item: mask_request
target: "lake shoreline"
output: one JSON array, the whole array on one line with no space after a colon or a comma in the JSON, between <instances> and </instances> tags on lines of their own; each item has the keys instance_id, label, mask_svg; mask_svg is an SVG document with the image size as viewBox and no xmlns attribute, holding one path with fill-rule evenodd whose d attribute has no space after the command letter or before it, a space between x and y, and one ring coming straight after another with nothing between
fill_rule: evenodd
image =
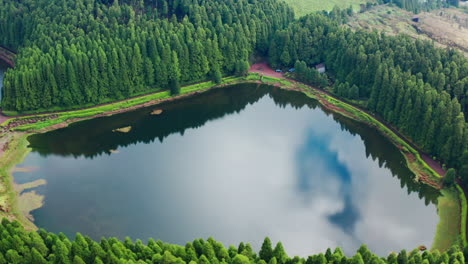
<instances>
[{"instance_id":1,"label":"lake shoreline","mask_svg":"<svg viewBox=\"0 0 468 264\"><path fill-rule=\"evenodd\" d=\"M318 101L325 109L366 124L375 128L393 143L405 157L408 167L416 176L416 181L421 181L437 189L441 189L440 181L441 176L435 171L421 158L419 151L415 149L386 125L382 123L376 118L365 111L331 96L324 92L310 86L294 81L269 77L251 73L246 77L231 77L225 78L222 84L217 85L211 82L206 82L183 87L180 95L172 96L164 91L129 99L125 101L118 102L81 110L76 110L58 113L39 114L25 117L9 118L3 125L4 132L0 141L0 164L3 168L0 172L3 182L5 193L9 194L8 205L9 210L0 212L3 216L20 221L28 229L37 229L33 222L25 217L25 213L20 210L18 201L20 196L14 189L12 170L19 164L30 151L27 147L27 137L32 134L46 132L65 127L72 123L105 116L109 116L184 98L194 96L216 88L220 88L239 83L254 83L271 85L282 89L298 91ZM459 215L458 233L465 229L460 226L466 226L466 217ZM459 213L466 212L466 202L456 201L460 206ZM31 117L37 118L33 122L28 121ZM465 244L467 239L463 235L462 240ZM439 211L445 209L438 206ZM436 233L440 233L438 225Z\"/></svg>"}]
</instances>

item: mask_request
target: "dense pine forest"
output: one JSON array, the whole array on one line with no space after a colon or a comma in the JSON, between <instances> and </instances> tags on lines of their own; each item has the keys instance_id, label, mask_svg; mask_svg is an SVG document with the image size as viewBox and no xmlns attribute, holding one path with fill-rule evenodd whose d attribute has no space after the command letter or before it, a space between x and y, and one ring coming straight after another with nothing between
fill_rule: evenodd
<instances>
[{"instance_id":1,"label":"dense pine forest","mask_svg":"<svg viewBox=\"0 0 468 264\"><path fill-rule=\"evenodd\" d=\"M468 179L468 133L465 116L468 112L468 61L460 52L435 48L432 43L414 40L404 36L392 37L377 33L355 32L339 26L353 10L334 10L330 13L309 15L293 22L293 11L282 2L273 0L171 1L160 0L132 1L89 0L75 1L27 1L0 0L0 45L18 51L15 68L8 71L4 79L2 109L21 112L64 109L107 102L162 89L170 89L177 94L180 85L210 79L219 82L222 75L241 74L246 72L253 55L268 55L272 65L279 67L296 67L297 79L323 88L332 84L336 95L358 101L396 127L424 150L443 161L447 166L456 168L462 178ZM440 6L441 1L428 1L417 5L408 0L395 2L403 7L428 5L432 8ZM312 66L325 61L330 79L314 70Z\"/></svg>"},{"instance_id":2,"label":"dense pine forest","mask_svg":"<svg viewBox=\"0 0 468 264\"><path fill-rule=\"evenodd\" d=\"M447 50L436 48L432 43L414 40L404 36L388 36L374 32L370 33L361 31L355 32L341 27L337 21L343 21L339 12L331 16L317 14L304 17L284 30L279 30L271 44L269 52L270 62L277 67L296 67L295 77L304 82L324 87L333 82L333 92L339 96L359 103L399 129L402 133L410 138L425 151L442 160L447 166L456 168L461 178L468 181L468 128L465 117L468 112L468 60L460 53L451 49ZM324 75L319 74L313 66L325 62L330 80Z\"/></svg>"},{"instance_id":3,"label":"dense pine forest","mask_svg":"<svg viewBox=\"0 0 468 264\"><path fill-rule=\"evenodd\" d=\"M468 113L468 60L458 51L435 48L432 43L414 40L404 36L391 37L375 32L355 32L339 26L353 10L334 10L330 13L309 15L293 22L293 11L282 2L273 0L172 1L158 0L105 1L100 0L66 1L0 0L0 45L18 51L15 68L6 72L1 105L3 109L21 112L65 109L102 103L163 89L178 93L180 85L210 79L219 83L222 75L242 74L246 72L253 55L268 55L272 66L297 68L296 77L300 80L324 88L331 84L338 96L357 101L396 127L425 151L442 160L447 166L456 168L461 178L468 179L468 133L465 117ZM329 76L318 74L312 66L325 61ZM428 5L432 8L440 6L441 1L427 1L416 6ZM405 8L413 5L411 0L395 2Z\"/></svg>"},{"instance_id":4,"label":"dense pine forest","mask_svg":"<svg viewBox=\"0 0 468 264\"><path fill-rule=\"evenodd\" d=\"M189 263L218 264L253 264L324 264L328 263L353 264L371 263L376 264L463 264L468 248L462 249L454 247L444 253L424 251L421 255L418 249L408 252L404 250L398 253L392 253L385 257L380 257L369 251L365 245L361 246L354 256L350 257L345 256L342 250L338 248L305 258L289 256L280 241L274 248L269 238L265 239L258 255L249 244L240 243L238 247L232 246L227 247L211 238L206 240L197 239L182 246L155 241L150 239L146 245L140 240L134 242L127 238L122 242L115 238L103 238L99 243L77 233L75 240L71 241L63 234L58 235L41 230L37 232L28 232L17 222L11 223L3 219L0 228L0 263L10 263L14 264L27 263L43 264L41 263L80 264L84 263L93 264L108 263L113 264L130 263L180 264Z\"/></svg>"},{"instance_id":5,"label":"dense pine forest","mask_svg":"<svg viewBox=\"0 0 468 264\"><path fill-rule=\"evenodd\" d=\"M272 36L277 29L284 28L293 18L293 12L282 2L273 0L237 1L228 0L216 1L198 1L186 0L174 1L158 0L136 1L104 1L96 0L74 1L44 0L40 1L30 0L24 1L0 0L0 45L18 51L15 68L6 73L4 82L2 104L2 109L20 111L59 108L69 108L73 106L91 105L123 98L160 89L172 89L176 94L180 84L191 83L208 79L219 81L223 74L240 74L248 70L250 58L255 51L261 54L266 54Z\"/></svg>"},{"instance_id":6,"label":"dense pine forest","mask_svg":"<svg viewBox=\"0 0 468 264\"><path fill-rule=\"evenodd\" d=\"M468 60L457 50L436 48L433 43L411 39L406 36L388 36L375 32L353 31L342 26L353 9L312 14L296 20L292 11L283 1L273 0L60 0L0 0L0 45L17 52L15 67L7 71L2 90L1 109L21 113L69 109L109 102L156 91L170 89L173 94L178 94L181 85L211 80L219 84L223 75L245 75L254 57L266 57L272 66L283 69L296 68L290 77L326 90L374 113L428 153L440 160L468 186L468 126L465 119L468 114ZM268 237L257 255L249 244L226 247L213 239L199 239L181 246L151 240L146 244L128 239L122 242L114 237L97 242L78 234L73 242L62 234L26 231L18 222L10 223L4 218L0 226L0 263L133 263L276 264L322 264L326 263L347 264L375 263L404 264L463 264L468 250L455 247L444 253L435 252L403 251L381 258L362 246L353 257L346 257L340 249L304 258L288 256L280 242L274 248ZM389 2L416 13L441 7L448 4L457 5L458 1L429 0L422 3L414 0L396 0ZM185 127L155 129L149 126L143 141L153 141L158 131L160 140L172 133L184 131ZM194 127L204 123L207 115L190 117ZM320 74L314 67L322 62L326 66L327 74ZM122 145L134 144L134 139L126 138ZM434 197L425 197L426 204L436 201ZM238 111L244 105L232 105L232 111ZM91 156L104 150L89 149ZM108 146L105 151L116 147ZM215 113L212 118L222 114Z\"/></svg>"}]
</instances>

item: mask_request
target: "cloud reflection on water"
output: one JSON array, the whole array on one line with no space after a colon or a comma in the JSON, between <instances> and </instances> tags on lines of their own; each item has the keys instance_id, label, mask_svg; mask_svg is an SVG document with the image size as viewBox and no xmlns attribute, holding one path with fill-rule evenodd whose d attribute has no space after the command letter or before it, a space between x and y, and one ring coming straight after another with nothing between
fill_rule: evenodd
<instances>
[{"instance_id":1,"label":"cloud reflection on water","mask_svg":"<svg viewBox=\"0 0 468 264\"><path fill-rule=\"evenodd\" d=\"M430 245L438 221L434 205L425 206L415 193L408 195L388 169L380 168L378 162L366 157L365 146L360 138L342 130L339 124L319 109L277 107L269 97L264 97L254 105L248 105L244 111L211 121L199 128L185 130L184 135L170 134L163 143L137 144L119 149L119 155L101 156L91 159L54 156L42 157L35 153L29 155L25 163L41 164L41 169L34 174L47 179L48 185L42 189L46 196L45 206L34 213L38 225L52 231L78 231L96 238L105 235L146 239L151 236L168 242L183 244L195 238L212 236L226 244L237 244L241 241L250 242L258 249L264 237L269 236L274 241L282 241L288 253L303 256L339 246L343 247L347 254L351 254L364 242L377 254L386 255L389 251L414 247L420 244Z\"/></svg>"}]
</instances>

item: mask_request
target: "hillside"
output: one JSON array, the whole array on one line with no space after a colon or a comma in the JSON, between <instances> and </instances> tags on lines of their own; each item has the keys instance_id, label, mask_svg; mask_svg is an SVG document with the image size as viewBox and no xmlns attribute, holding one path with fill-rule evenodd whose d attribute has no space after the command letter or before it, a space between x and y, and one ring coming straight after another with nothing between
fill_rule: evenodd
<instances>
[{"instance_id":1,"label":"hillside","mask_svg":"<svg viewBox=\"0 0 468 264\"><path fill-rule=\"evenodd\" d=\"M434 41L435 45L443 48L447 47L454 47L464 52L466 57L468 54L468 14L459 9L453 8L447 8L439 10L434 10L430 12L422 12L416 15L412 13L399 8L382 5L373 8L363 13L359 13L355 14L349 19L348 26L354 29L364 29L370 31L375 29L381 32L391 35L405 34L415 39ZM419 18L419 22L412 22L412 17Z\"/></svg>"}]
</instances>

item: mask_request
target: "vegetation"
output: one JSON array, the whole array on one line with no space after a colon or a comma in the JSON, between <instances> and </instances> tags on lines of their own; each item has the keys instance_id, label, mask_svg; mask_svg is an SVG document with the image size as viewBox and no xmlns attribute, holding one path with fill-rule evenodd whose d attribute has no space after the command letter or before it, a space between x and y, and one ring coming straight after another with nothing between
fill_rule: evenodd
<instances>
[{"instance_id":1,"label":"vegetation","mask_svg":"<svg viewBox=\"0 0 468 264\"><path fill-rule=\"evenodd\" d=\"M429 0L425 1L413 0L383 0L383 3L394 3L399 7L415 13L418 13L422 11L427 11L440 8L443 7L449 7L450 5L457 6L457 8L459 4L459 0L449 0L445 1L437 0Z\"/></svg>"},{"instance_id":2,"label":"vegetation","mask_svg":"<svg viewBox=\"0 0 468 264\"><path fill-rule=\"evenodd\" d=\"M330 12L335 6L341 9L345 9L351 6L352 10L359 10L361 4L366 4L367 2L372 3L377 2L373 0L331 0L327 1L315 0L283 0L287 3L293 8L297 17L300 17L314 12L321 11L325 11Z\"/></svg>"},{"instance_id":3,"label":"vegetation","mask_svg":"<svg viewBox=\"0 0 468 264\"><path fill-rule=\"evenodd\" d=\"M297 17L299 17L316 12L324 11L329 12L336 8L343 9L351 8L352 11L361 12L373 5L379 4L380 5L385 4L402 8L414 13L419 13L422 11L428 11L444 7L445 8L452 6L459 7L459 0L450 0L446 1L442 0L431 0L427 1L413 0L331 0L327 1L313 0L283 0L293 8Z\"/></svg>"},{"instance_id":4,"label":"vegetation","mask_svg":"<svg viewBox=\"0 0 468 264\"><path fill-rule=\"evenodd\" d=\"M467 199L463 190L459 185L456 186L457 190L459 194L459 197L461 210L460 215L461 213L460 230L461 240L465 243L464 246L468 246L467 237L467 224L468 210Z\"/></svg>"},{"instance_id":5,"label":"vegetation","mask_svg":"<svg viewBox=\"0 0 468 264\"><path fill-rule=\"evenodd\" d=\"M10 175L10 172L14 166L22 162L30 150L27 148L28 142L25 136L18 134L12 134L8 136L7 140L9 148L2 156L0 160L0 177L1 181L0 190L0 218L17 219L26 229L34 229L35 227L23 214L18 206L20 197L14 189L13 186L13 179Z\"/></svg>"},{"instance_id":6,"label":"vegetation","mask_svg":"<svg viewBox=\"0 0 468 264\"><path fill-rule=\"evenodd\" d=\"M464 217L460 213L461 208L459 203L457 191L445 189L442 191L443 195L439 197L438 202L438 213L440 220L437 227L432 248L440 250L445 250L456 244L462 245L462 239L463 239L461 231L467 229L462 227L462 221L460 218ZM465 224L466 227L466 221Z\"/></svg>"},{"instance_id":7,"label":"vegetation","mask_svg":"<svg viewBox=\"0 0 468 264\"><path fill-rule=\"evenodd\" d=\"M219 83L221 74L245 75L252 53L269 54L272 65L297 68L296 77L302 81L321 87L329 86L329 80L311 67L320 62L326 62L336 95L352 100L362 101L367 108L381 116L429 153L439 158L448 166L459 170L463 164L461 160L468 144L467 128L464 116L468 111L468 98L465 94L468 81L468 62L462 55L452 50L439 50L428 42L414 41L403 36L390 37L376 33L354 32L339 26L352 11L335 9L325 15L318 14L306 16L283 30L292 20L292 11L278 1L202 1L198 2L182 1L103 1L93 0L72 2L46 1L23 1L2 0L7 8L1 10L0 44L20 51L14 69L7 72L4 82L2 104L3 109L21 112L67 109L98 104L162 89L170 89L171 94L180 94L180 85L210 78ZM12 34L12 29L18 29L21 34ZM459 174L462 179L468 179L467 175ZM50 10L57 10L52 16Z\"/></svg>"},{"instance_id":8,"label":"vegetation","mask_svg":"<svg viewBox=\"0 0 468 264\"><path fill-rule=\"evenodd\" d=\"M206 239L197 239L182 246L165 243L151 239L145 245L140 239L135 242L127 238L122 242L115 238L102 238L99 243L78 233L73 241L62 234L58 235L41 230L37 232L28 232L17 222L10 222L3 218L0 228L0 263L35 263L40 264L44 263L77 264L86 263L90 264L111 263L146 263L169 264L199 263L252 264L315 264L338 263L348 264L365 263L386 263L403 264L407 263L422 264L437 264L441 263L456 264L466 263L464 255L468 249L461 249L454 247L444 253L424 251L422 254L416 249L408 253L404 250L398 253L390 253L386 258L375 255L363 244L353 257L346 257L342 250L338 248L304 258L296 256L289 257L280 241L273 247L270 238L266 237L258 254L253 250L250 244L240 243L237 247L232 245L227 248L221 243L212 238Z\"/></svg>"},{"instance_id":9,"label":"vegetation","mask_svg":"<svg viewBox=\"0 0 468 264\"><path fill-rule=\"evenodd\" d=\"M92 105L168 88L177 95L180 85L211 79L218 80L221 74L242 74L248 70L248 61L254 52L265 54L274 31L285 27L293 18L293 12L284 2L272 0L214 1L179 1L157 0L123 1L89 0L74 1L44 0L40 1L32 0L22 1L2 0L0 14L0 45L19 51L15 68L8 71L5 75L1 104L3 109L21 112L69 109L75 106Z\"/></svg>"},{"instance_id":10,"label":"vegetation","mask_svg":"<svg viewBox=\"0 0 468 264\"><path fill-rule=\"evenodd\" d=\"M43 114L31 116L13 118L7 121L0 126L1 127L7 128L18 131L26 131L31 132L49 128L55 125L72 120L76 121L94 117L100 115L108 115L131 109L136 107L140 107L152 105L168 99L174 98L170 91L162 91L124 100L122 101L89 108L50 114ZM178 96L185 96L195 92L199 93L207 90L217 85L211 81L181 87ZM244 78L238 77L228 77L222 79L220 85L231 84L244 80Z\"/></svg>"},{"instance_id":11,"label":"vegetation","mask_svg":"<svg viewBox=\"0 0 468 264\"><path fill-rule=\"evenodd\" d=\"M468 22L465 15L461 9L453 8L445 8L417 14L418 22L411 21L415 16L413 13L399 8L395 6L381 5L369 9L361 13L353 13L345 25L355 29L363 29L369 31L377 30L388 35L393 35L404 34L416 39L434 41L436 46L441 47L453 47L463 51L468 58L468 30L467 32Z\"/></svg>"},{"instance_id":12,"label":"vegetation","mask_svg":"<svg viewBox=\"0 0 468 264\"><path fill-rule=\"evenodd\" d=\"M433 44L403 36L391 37L375 32L352 31L341 26L352 12L352 8L314 14L293 21L293 11L280 1L270 0L171 1L167 0L86 0L70 1L48 0L0 0L0 45L18 51L14 68L7 71L2 92L2 108L13 113L33 113L81 108L134 97L128 100L91 108L48 115L39 115L34 118L48 117L42 122L25 122L14 128L18 130L39 130L71 120L83 119L129 108L148 102L154 103L179 95L204 90L237 78L222 79L223 75L238 75L240 79L255 80L259 78L264 82L291 85L288 81L262 76L246 76L250 60L255 55L268 56L272 65L282 68L295 67L294 79L326 89L332 84L332 92L338 96L359 104L382 118L416 144L451 168L444 179L445 187L456 186L456 176L468 186L468 128L465 117L468 113L468 61L463 55L452 49L436 49ZM120 263L124 261L146 263L237 263L287 264L298 263L315 264L333 262L338 263L443 263L448 264L465 263L462 253L455 249L445 253L407 253L392 254L386 259L377 258L364 247L352 258L345 257L340 250L303 259L288 257L280 244L273 250L270 242L266 240L258 258L249 245L226 248L213 240L197 240L183 247L150 241L147 246L127 240L123 243L114 238L97 243L79 235L73 243L62 235L57 236L41 230L38 234L25 232L17 222L9 223L4 220L0 228L0 263ZM459 198L453 192L438 202L442 221L437 231L435 247L447 249L457 238L466 243L466 199L461 198L461 205L453 203ZM344 114L377 126L416 158L416 163L425 164L416 151L375 119L354 107L323 94L314 94L313 97L345 110ZM390 2L413 12L434 9L447 4L438 0L396 0ZM0 206L17 202L12 190L4 190ZM8 161L0 169L4 182L13 163ZM314 66L324 61L328 75L318 73ZM18 121L27 121L29 116L9 120L5 126ZM426 165L422 170L432 175L438 175ZM462 229L461 238L452 231ZM459 1L451 0L448 4L457 5ZM185 85L207 80L214 80L192 85Z\"/></svg>"},{"instance_id":13,"label":"vegetation","mask_svg":"<svg viewBox=\"0 0 468 264\"><path fill-rule=\"evenodd\" d=\"M330 81L334 82L333 91L338 96L359 102L370 111L377 114L428 153L440 159L448 166L459 170L463 165L462 158L468 147L468 127L464 116L468 113L468 102L465 95L468 83L468 60L461 54L454 50L443 50L434 47L432 43L412 40L404 36L391 37L375 32L370 33L361 31L354 32L339 25L342 20L343 12L340 16L330 14L326 15L316 14L307 16L290 25L287 29L278 31L270 48L269 53L272 64L278 67L296 67L295 77L302 81L313 84L324 82L323 77L313 69L314 65L325 61ZM468 176L459 172L459 177L468 182Z\"/></svg>"},{"instance_id":14,"label":"vegetation","mask_svg":"<svg viewBox=\"0 0 468 264\"><path fill-rule=\"evenodd\" d=\"M419 156L418 152L402 140L390 130L378 121L369 115L350 105L326 95L318 90L311 89L310 87L300 83L291 82L287 80L263 76L263 82L273 84L281 84L281 88L296 90L301 90L308 96L317 99L326 107L334 111L340 109L339 113L375 127L385 135L398 146L402 146L405 151L413 154L417 159L407 160L409 166L415 173L422 172L433 177L438 177L437 173L427 166ZM444 197L444 202L439 202L438 206L441 218L445 215L443 224L439 224L440 236L436 236L434 243L441 246L435 248L442 250L448 249L452 243L459 243L460 222L458 199L455 195ZM57 124L61 120L69 120L78 121L80 116L83 118L89 118L91 113L107 113L103 110L119 109L129 103L125 101L109 105L102 106L89 109L59 113L58 118L21 126L17 128L23 130L40 129L49 127L53 124ZM185 93L204 91L213 86L213 83L208 82L189 86L182 88L182 95ZM228 78L223 81L225 83L231 83L251 81L255 82L261 78L258 74L249 74L246 78ZM408 192L418 191L420 186L402 181L402 185L408 186ZM146 101L151 100L152 96L157 96L162 93L135 98L141 104ZM433 202L431 197L425 197L426 204ZM170 97L169 92L164 92L166 99ZM20 151L26 146L15 148L15 150ZM24 223L30 224L26 219ZM11 121L16 120L21 118L9 120ZM352 134L357 132L350 131ZM438 242L441 240L446 242Z\"/></svg>"}]
</instances>

